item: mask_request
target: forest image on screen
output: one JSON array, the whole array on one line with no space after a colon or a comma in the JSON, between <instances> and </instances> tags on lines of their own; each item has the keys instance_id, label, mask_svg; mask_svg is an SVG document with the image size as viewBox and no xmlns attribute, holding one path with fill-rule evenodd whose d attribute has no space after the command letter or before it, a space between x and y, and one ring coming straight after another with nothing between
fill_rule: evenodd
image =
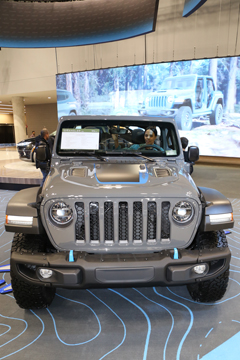
<instances>
[{"instance_id":1,"label":"forest image on screen","mask_svg":"<svg viewBox=\"0 0 240 360\"><path fill-rule=\"evenodd\" d=\"M58 117L72 115L122 115L149 116L165 118L174 118L180 131L180 135L189 138L189 145L197 145L200 150L200 155L211 156L240 157L240 57L229 57L154 64L113 68L71 73L57 75L56 79L57 87L57 95Z\"/></svg>"}]
</instances>

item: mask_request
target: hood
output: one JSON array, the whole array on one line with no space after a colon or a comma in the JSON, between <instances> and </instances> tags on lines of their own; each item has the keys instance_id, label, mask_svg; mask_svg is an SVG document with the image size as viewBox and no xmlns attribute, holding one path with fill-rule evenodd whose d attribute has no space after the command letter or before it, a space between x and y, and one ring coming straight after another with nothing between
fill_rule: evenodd
<instances>
[{"instance_id":1,"label":"hood","mask_svg":"<svg viewBox=\"0 0 240 360\"><path fill-rule=\"evenodd\" d=\"M176 163L170 165L166 162L146 163L107 163L90 161L88 162L83 162L53 166L45 183L43 189L43 204L50 199L71 198L73 197L77 199L85 198L111 198L115 197L122 198L139 198L158 197L167 198L176 197L185 198L187 197L192 198L199 202L199 197L197 188L190 175L178 167Z\"/></svg>"},{"instance_id":2,"label":"hood","mask_svg":"<svg viewBox=\"0 0 240 360\"><path fill-rule=\"evenodd\" d=\"M166 96L175 96L175 97L188 95L195 92L195 90L193 89L168 89L166 90L159 90L155 92L153 92L147 95L147 97L154 97L163 95Z\"/></svg>"}]
</instances>

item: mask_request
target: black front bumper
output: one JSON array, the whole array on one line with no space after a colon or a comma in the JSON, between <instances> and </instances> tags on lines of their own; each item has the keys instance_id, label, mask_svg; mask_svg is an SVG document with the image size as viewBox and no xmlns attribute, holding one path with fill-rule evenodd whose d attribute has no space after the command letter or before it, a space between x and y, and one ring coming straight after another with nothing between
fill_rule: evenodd
<instances>
[{"instance_id":1,"label":"black front bumper","mask_svg":"<svg viewBox=\"0 0 240 360\"><path fill-rule=\"evenodd\" d=\"M229 248L215 248L217 249L195 250L179 250L179 259L173 260L173 250L168 250L150 254L106 254L102 255L90 254L82 252L74 252L74 262L69 262L69 256L67 252L62 252L46 254L42 253L25 253L13 252L11 259L11 272L20 279L32 284L76 289L77 288L116 287L137 286L166 286L187 284L214 278L224 272L229 266L231 255ZM53 275L48 279L43 279L38 272L41 267L53 270ZM193 267L202 264L206 264L206 271L200 276L193 271Z\"/></svg>"},{"instance_id":2,"label":"black front bumper","mask_svg":"<svg viewBox=\"0 0 240 360\"><path fill-rule=\"evenodd\" d=\"M19 158L22 159L32 160L31 159L31 150L22 149L18 149Z\"/></svg>"}]
</instances>

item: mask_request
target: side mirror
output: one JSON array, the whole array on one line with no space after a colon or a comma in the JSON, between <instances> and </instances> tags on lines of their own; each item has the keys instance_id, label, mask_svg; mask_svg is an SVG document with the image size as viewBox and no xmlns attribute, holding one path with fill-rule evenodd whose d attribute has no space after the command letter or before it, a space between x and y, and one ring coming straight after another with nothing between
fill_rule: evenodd
<instances>
[{"instance_id":1,"label":"side mirror","mask_svg":"<svg viewBox=\"0 0 240 360\"><path fill-rule=\"evenodd\" d=\"M196 162L199 158L199 148L196 146L190 146L188 149L188 157L189 161L194 162Z\"/></svg>"}]
</instances>

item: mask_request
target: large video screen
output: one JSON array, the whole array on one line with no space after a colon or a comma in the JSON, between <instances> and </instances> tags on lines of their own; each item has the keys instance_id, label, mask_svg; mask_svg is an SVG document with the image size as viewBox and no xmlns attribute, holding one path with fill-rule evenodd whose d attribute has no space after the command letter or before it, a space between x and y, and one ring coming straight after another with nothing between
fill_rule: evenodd
<instances>
[{"instance_id":1,"label":"large video screen","mask_svg":"<svg viewBox=\"0 0 240 360\"><path fill-rule=\"evenodd\" d=\"M113 68L90 71L71 73L57 75L56 79L57 85L57 95L58 117L69 115L129 115L148 116L166 118L171 117L175 119L181 136L187 137L190 145L195 145L199 147L201 156L211 156L240 157L240 57L228 57L224 58L206 59L125 67Z\"/></svg>"}]
</instances>

